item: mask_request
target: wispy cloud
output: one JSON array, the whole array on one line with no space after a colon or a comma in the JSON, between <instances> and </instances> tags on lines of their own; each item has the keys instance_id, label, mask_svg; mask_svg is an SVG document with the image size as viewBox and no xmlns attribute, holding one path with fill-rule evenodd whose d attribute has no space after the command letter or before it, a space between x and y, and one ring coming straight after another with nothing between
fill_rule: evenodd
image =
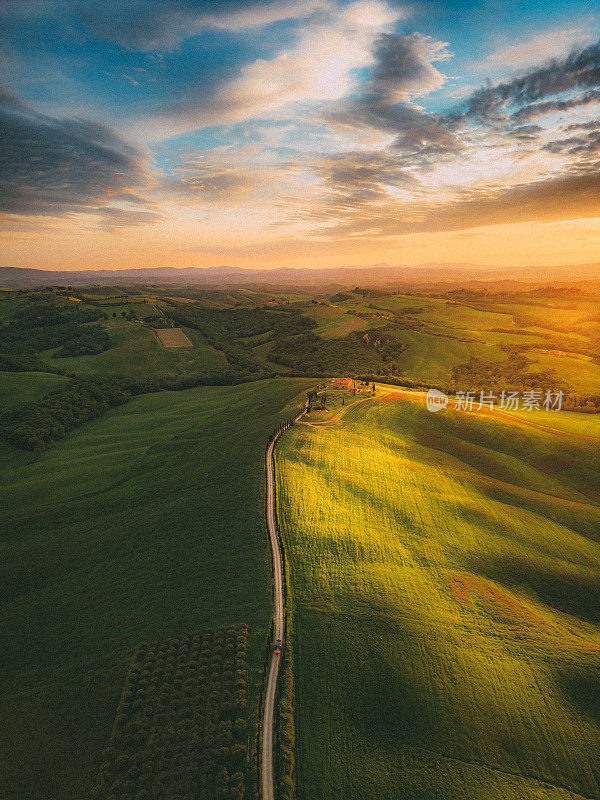
<instances>
[{"instance_id":1,"label":"wispy cloud","mask_svg":"<svg viewBox=\"0 0 600 800\"><path fill-rule=\"evenodd\" d=\"M595 216L600 200L600 185L596 166L596 171L584 170L512 186L483 189L467 189L456 193L450 198L415 197L402 201L385 191L361 191L360 185L351 193L346 183L342 198L332 193L325 196L317 213L311 215L322 224L312 233L320 238L326 237L337 242L348 236L367 238L391 237L411 233L458 231L478 227L532 221L556 221ZM300 210L298 219L305 219L305 214Z\"/></svg>"},{"instance_id":2,"label":"wispy cloud","mask_svg":"<svg viewBox=\"0 0 600 800\"><path fill-rule=\"evenodd\" d=\"M569 55L572 50L581 48L590 43L593 37L590 32L591 19L584 19L580 24L537 31L526 36L497 42L495 48L486 56L472 66L479 72L486 73L496 73L500 71L506 71L515 72L530 68L547 60L563 58Z\"/></svg>"}]
</instances>

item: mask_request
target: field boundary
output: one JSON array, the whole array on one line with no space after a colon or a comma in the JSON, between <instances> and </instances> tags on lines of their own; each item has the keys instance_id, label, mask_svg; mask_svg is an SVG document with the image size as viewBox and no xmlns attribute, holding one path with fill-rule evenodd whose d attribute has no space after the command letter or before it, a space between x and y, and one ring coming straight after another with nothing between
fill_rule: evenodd
<instances>
[{"instance_id":1,"label":"field boundary","mask_svg":"<svg viewBox=\"0 0 600 800\"><path fill-rule=\"evenodd\" d=\"M166 348L172 348L193 347L193 343L181 327L177 327L175 328L155 328L154 331L160 343Z\"/></svg>"}]
</instances>

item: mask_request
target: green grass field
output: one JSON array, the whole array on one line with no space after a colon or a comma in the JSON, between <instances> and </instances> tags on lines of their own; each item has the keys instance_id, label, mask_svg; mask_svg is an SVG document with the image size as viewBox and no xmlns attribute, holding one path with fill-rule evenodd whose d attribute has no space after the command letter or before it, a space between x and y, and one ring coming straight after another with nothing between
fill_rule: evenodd
<instances>
[{"instance_id":1,"label":"green grass field","mask_svg":"<svg viewBox=\"0 0 600 800\"><path fill-rule=\"evenodd\" d=\"M576 355L568 355L560 356L531 349L526 355L534 362L533 370L554 370L558 376L576 390L583 393L596 394L600 393L600 364L592 362L588 356Z\"/></svg>"},{"instance_id":2,"label":"green grass field","mask_svg":"<svg viewBox=\"0 0 600 800\"><path fill-rule=\"evenodd\" d=\"M194 348L164 348L153 331L136 323L122 321L109 330L114 343L111 348L97 355L52 359L50 354L44 354L48 363L78 374L116 375L130 377L146 377L152 374L165 372L182 373L207 370L218 371L228 366L223 354L217 351L208 344L200 332L186 328L186 334L194 344Z\"/></svg>"},{"instance_id":3,"label":"green grass field","mask_svg":"<svg viewBox=\"0 0 600 800\"><path fill-rule=\"evenodd\" d=\"M60 388L70 380L65 376L48 373L38 372L19 373L11 372L0 372L0 415L21 406L39 399L53 390Z\"/></svg>"},{"instance_id":4,"label":"green grass field","mask_svg":"<svg viewBox=\"0 0 600 800\"><path fill-rule=\"evenodd\" d=\"M391 295L386 297L363 301L366 311L370 303L378 309L389 310L399 314L407 313L424 321L435 323L453 328L471 328L481 330L503 327L511 328L514 324L511 314L483 311L454 301L415 295ZM353 307L352 300L348 306Z\"/></svg>"},{"instance_id":5,"label":"green grass field","mask_svg":"<svg viewBox=\"0 0 600 800\"><path fill-rule=\"evenodd\" d=\"M339 303L341 308L376 314L379 309L410 316L426 326L416 331L402 331L392 334L412 345L399 361L400 372L410 380L433 382L448 381L453 365L466 362L471 355L489 361L504 360L507 355L497 345L539 344L541 350L528 350L525 355L535 362L534 371L554 370L560 381L579 392L596 394L600 389L600 369L586 354L592 345L590 337L597 328L597 304L581 300L571 308L489 301L489 309L446 299L415 295L391 295L384 297L364 300L356 298ZM561 345L569 350L582 353L562 356L542 353L541 349L559 349ZM452 337L469 338L472 342L458 342ZM429 333L444 337L437 343ZM557 327L569 333L557 334Z\"/></svg>"},{"instance_id":6,"label":"green grass field","mask_svg":"<svg viewBox=\"0 0 600 800\"><path fill-rule=\"evenodd\" d=\"M416 400L365 401L350 408L337 424L320 427L297 425L285 434L276 451L279 520L286 544L295 636L296 721L298 800L353 798L364 800L560 800L600 797L600 492L600 468L597 444L506 423L497 418L451 413L431 414Z\"/></svg>"},{"instance_id":7,"label":"green grass field","mask_svg":"<svg viewBox=\"0 0 600 800\"><path fill-rule=\"evenodd\" d=\"M0 463L3 534L0 545L3 594L0 609L3 650L0 672L1 733L0 738L0 799L5 800L80 800L89 794L111 728L130 653L142 641L161 640L203 630L208 625L248 623L250 630L249 656L253 695L271 613L270 558L264 524L264 450L270 432L299 406L307 380L284 378L232 387L211 387L143 395L80 428L39 459L4 446Z\"/></svg>"},{"instance_id":8,"label":"green grass field","mask_svg":"<svg viewBox=\"0 0 600 800\"><path fill-rule=\"evenodd\" d=\"M537 344L541 347L545 346L546 340L538 334L527 334L517 333L508 329L500 331L478 330L471 328L465 328L458 331L454 328L443 325L432 323L426 327L426 332L436 333L447 336L452 336L463 335L481 343L492 344L510 344L514 345L525 344Z\"/></svg>"},{"instance_id":9,"label":"green grass field","mask_svg":"<svg viewBox=\"0 0 600 800\"><path fill-rule=\"evenodd\" d=\"M584 301L580 300L571 304L572 308L566 307L570 303L551 302L547 304L533 305L522 303L493 303L496 309L516 316L531 326L537 325L546 328L558 325L571 334L575 334L579 327L583 326L591 320L598 320L598 302Z\"/></svg>"},{"instance_id":10,"label":"green grass field","mask_svg":"<svg viewBox=\"0 0 600 800\"><path fill-rule=\"evenodd\" d=\"M505 360L506 354L495 345L488 345L483 342L464 342L454 338L428 335L425 331L401 330L391 330L389 334L409 346L397 359L399 374L411 380L433 383L441 382L446 383L450 380L453 367L467 361L471 355L490 361Z\"/></svg>"},{"instance_id":11,"label":"green grass field","mask_svg":"<svg viewBox=\"0 0 600 800\"><path fill-rule=\"evenodd\" d=\"M526 422L530 422L554 428L569 433L600 438L600 414L581 413L564 411L559 412L534 409L530 411L510 411L511 415Z\"/></svg>"},{"instance_id":12,"label":"green grass field","mask_svg":"<svg viewBox=\"0 0 600 800\"><path fill-rule=\"evenodd\" d=\"M309 304L304 310L304 314L314 319L318 323L313 332L326 338L334 338L345 336L354 331L368 329L381 323L377 320L369 320L347 313L346 308L325 304Z\"/></svg>"}]
</instances>

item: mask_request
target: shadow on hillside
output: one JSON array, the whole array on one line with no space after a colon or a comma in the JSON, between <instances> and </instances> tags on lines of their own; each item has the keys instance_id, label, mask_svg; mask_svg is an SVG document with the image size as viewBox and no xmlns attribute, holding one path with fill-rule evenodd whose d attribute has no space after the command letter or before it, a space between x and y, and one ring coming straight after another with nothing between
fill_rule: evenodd
<instances>
[{"instance_id":1,"label":"shadow on hillside","mask_svg":"<svg viewBox=\"0 0 600 800\"><path fill-rule=\"evenodd\" d=\"M600 724L600 672L596 670L582 673L559 674L557 678L558 686L569 701L577 706L578 710Z\"/></svg>"},{"instance_id":2,"label":"shadow on hillside","mask_svg":"<svg viewBox=\"0 0 600 800\"><path fill-rule=\"evenodd\" d=\"M504 584L512 589L525 587L536 595L540 601L564 613L576 616L588 622L600 623L600 575L588 576L570 572L560 565L553 566L503 557L494 559L478 560L472 562L467 566L470 570L487 578Z\"/></svg>"}]
</instances>

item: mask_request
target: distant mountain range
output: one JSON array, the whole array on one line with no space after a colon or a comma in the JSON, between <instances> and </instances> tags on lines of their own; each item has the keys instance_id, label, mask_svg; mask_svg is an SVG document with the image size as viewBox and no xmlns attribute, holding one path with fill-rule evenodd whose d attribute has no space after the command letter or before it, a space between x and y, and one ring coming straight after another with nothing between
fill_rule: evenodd
<instances>
[{"instance_id":1,"label":"distant mountain range","mask_svg":"<svg viewBox=\"0 0 600 800\"><path fill-rule=\"evenodd\" d=\"M367 267L362 266L316 269L289 268L265 269L249 269L227 266L200 268L174 268L170 267L108 270L65 271L7 267L0 267L0 286L11 288L23 288L59 285L63 286L159 284L192 285L210 288L233 286L281 288L288 289L293 287L325 290L358 286L377 288L411 287L416 288L448 287L501 289L532 288L550 283L557 285L583 282L586 288L600 290L600 263L554 267L532 267L512 268L484 267L467 264L445 264L429 263L413 267L379 264Z\"/></svg>"}]
</instances>

